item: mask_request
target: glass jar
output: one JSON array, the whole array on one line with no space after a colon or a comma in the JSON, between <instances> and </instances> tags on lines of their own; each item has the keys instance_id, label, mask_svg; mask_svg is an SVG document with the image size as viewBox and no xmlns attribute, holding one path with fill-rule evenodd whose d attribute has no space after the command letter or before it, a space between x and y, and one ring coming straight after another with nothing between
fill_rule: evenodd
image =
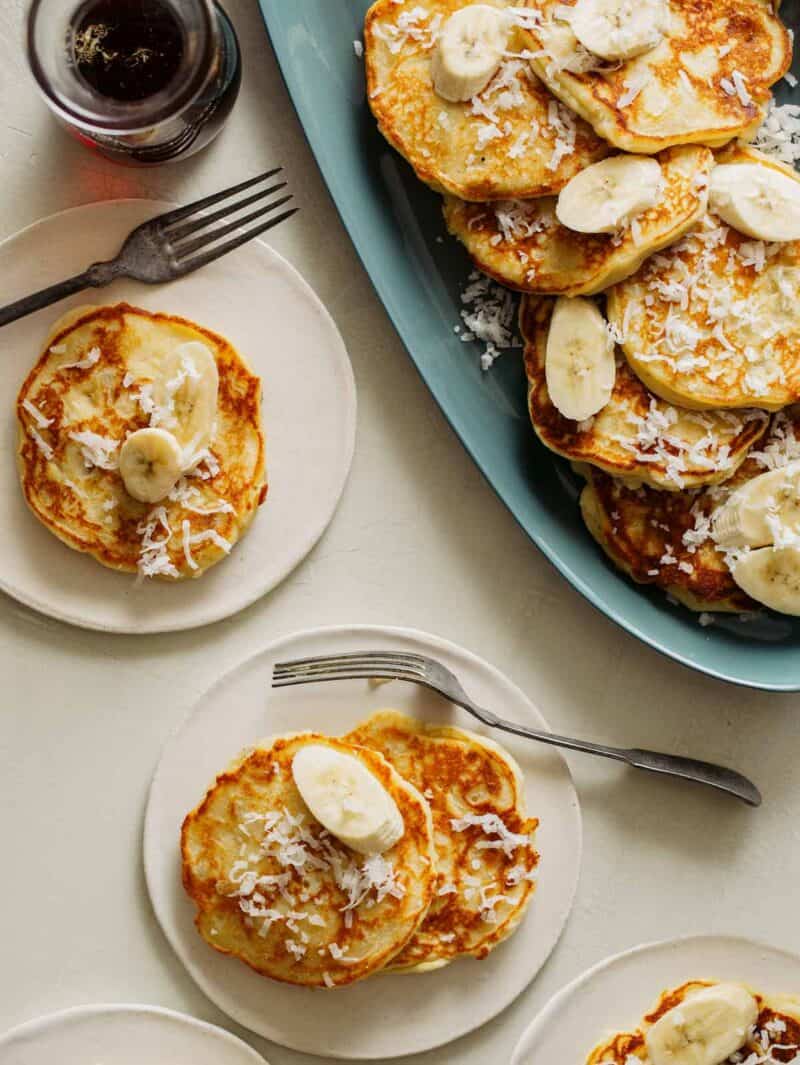
<instances>
[{"instance_id":1,"label":"glass jar","mask_svg":"<svg viewBox=\"0 0 800 1065\"><path fill-rule=\"evenodd\" d=\"M82 142L112 160L133 165L154 165L183 159L203 148L220 131L238 96L241 79L241 53L233 26L220 4L208 0L32 0L28 22L28 55L32 73L52 110L66 128Z\"/></svg>"}]
</instances>

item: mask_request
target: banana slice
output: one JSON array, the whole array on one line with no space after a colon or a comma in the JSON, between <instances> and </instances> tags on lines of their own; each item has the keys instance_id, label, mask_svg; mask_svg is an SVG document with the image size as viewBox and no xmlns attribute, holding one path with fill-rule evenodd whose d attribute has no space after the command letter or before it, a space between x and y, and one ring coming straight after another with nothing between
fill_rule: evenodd
<instances>
[{"instance_id":1,"label":"banana slice","mask_svg":"<svg viewBox=\"0 0 800 1065\"><path fill-rule=\"evenodd\" d=\"M568 13L568 21L576 38L587 50L607 60L626 60L653 49L660 42L668 26L669 10L666 0L579 0Z\"/></svg>"},{"instance_id":2,"label":"banana slice","mask_svg":"<svg viewBox=\"0 0 800 1065\"><path fill-rule=\"evenodd\" d=\"M135 431L128 436L121 447L119 457L119 471L128 494L140 502L155 503L165 498L180 478L183 466L183 453L178 441L171 433L163 429L150 427Z\"/></svg>"},{"instance_id":3,"label":"banana slice","mask_svg":"<svg viewBox=\"0 0 800 1065\"><path fill-rule=\"evenodd\" d=\"M509 23L503 12L497 8L486 4L470 4L456 11L445 22L438 37L432 59L432 77L435 90L443 99L453 102L467 101L486 87L498 69L508 42Z\"/></svg>"},{"instance_id":4,"label":"banana slice","mask_svg":"<svg viewBox=\"0 0 800 1065\"><path fill-rule=\"evenodd\" d=\"M751 598L780 613L800 617L800 548L793 546L778 548L769 546L746 552L731 568L732 576L737 585Z\"/></svg>"},{"instance_id":5,"label":"banana slice","mask_svg":"<svg viewBox=\"0 0 800 1065\"><path fill-rule=\"evenodd\" d=\"M563 416L580 422L597 413L609 402L614 385L616 370L613 342L609 336L605 320L594 302L582 297L560 297L556 301L550 323L545 352L545 369L547 388L552 402Z\"/></svg>"},{"instance_id":6,"label":"banana slice","mask_svg":"<svg viewBox=\"0 0 800 1065\"><path fill-rule=\"evenodd\" d=\"M782 532L800 537L800 461L795 461L784 467L767 472L747 482L734 492L716 514L713 521L712 534L716 543L724 548L761 547L780 541Z\"/></svg>"},{"instance_id":7,"label":"banana slice","mask_svg":"<svg viewBox=\"0 0 800 1065\"><path fill-rule=\"evenodd\" d=\"M771 242L782 242L800 239L800 182L776 169L755 163L730 163L717 165L711 173L709 192L709 209L716 214L726 223L742 233L755 239Z\"/></svg>"},{"instance_id":8,"label":"banana slice","mask_svg":"<svg viewBox=\"0 0 800 1065\"><path fill-rule=\"evenodd\" d=\"M213 438L217 409L219 380L217 364L213 352L204 344L198 341L188 341L171 350L162 363L159 376L152 387L156 413L151 417L151 425L171 430L184 452L184 466L192 465L192 457L209 446Z\"/></svg>"},{"instance_id":9,"label":"banana slice","mask_svg":"<svg viewBox=\"0 0 800 1065\"><path fill-rule=\"evenodd\" d=\"M392 847L404 834L404 822L396 803L380 782L356 757L319 744L308 744L295 755L292 766L294 780L303 799L314 817L333 835L351 849L364 854L382 853Z\"/></svg>"},{"instance_id":10,"label":"banana slice","mask_svg":"<svg viewBox=\"0 0 800 1065\"><path fill-rule=\"evenodd\" d=\"M559 221L569 229L584 233L613 233L635 216L653 206L660 196L663 184L661 167L657 160L643 156L620 154L590 165L573 177L560 192L556 204L556 214Z\"/></svg>"},{"instance_id":11,"label":"banana slice","mask_svg":"<svg viewBox=\"0 0 800 1065\"><path fill-rule=\"evenodd\" d=\"M650 1065L720 1065L745 1044L749 1031L757 1020L759 1011L755 998L740 984L722 983L698 991L690 995L681 1003L666 1013L647 1031L645 1041Z\"/></svg>"}]
</instances>

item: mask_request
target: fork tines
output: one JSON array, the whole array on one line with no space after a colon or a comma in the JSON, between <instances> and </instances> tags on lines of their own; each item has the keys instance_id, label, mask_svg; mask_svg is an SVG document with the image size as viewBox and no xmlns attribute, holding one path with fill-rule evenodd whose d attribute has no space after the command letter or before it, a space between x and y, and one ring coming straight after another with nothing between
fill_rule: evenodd
<instances>
[{"instance_id":1,"label":"fork tines","mask_svg":"<svg viewBox=\"0 0 800 1065\"><path fill-rule=\"evenodd\" d=\"M300 659L276 664L273 670L273 687L329 680L380 678L403 679L419 682L425 678L424 658L415 654L395 652L376 652L364 651L331 656L324 656Z\"/></svg>"},{"instance_id":2,"label":"fork tines","mask_svg":"<svg viewBox=\"0 0 800 1065\"><path fill-rule=\"evenodd\" d=\"M292 199L292 193L270 200L266 199L288 186L286 181L271 182L283 169L279 167L227 189L166 213L158 219L163 236L168 240L171 253L181 273L193 270L210 262L277 225L297 212L298 208L292 208L277 215L273 213ZM271 183L248 196L228 202L212 213L202 213L206 209L264 182ZM243 216L235 217L241 210L259 201L263 201L257 209ZM216 242L236 231L236 236L221 244ZM230 219L225 225L213 226L222 219Z\"/></svg>"}]
</instances>

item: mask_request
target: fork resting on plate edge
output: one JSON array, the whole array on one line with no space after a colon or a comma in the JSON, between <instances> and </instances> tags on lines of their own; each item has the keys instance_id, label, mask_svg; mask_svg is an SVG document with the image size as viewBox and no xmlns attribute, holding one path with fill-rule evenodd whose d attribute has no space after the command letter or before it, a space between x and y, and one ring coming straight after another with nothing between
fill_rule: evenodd
<instances>
[{"instance_id":1,"label":"fork resting on plate edge","mask_svg":"<svg viewBox=\"0 0 800 1065\"><path fill-rule=\"evenodd\" d=\"M756 808L762 803L761 794L754 784L736 771L702 761L640 749L621 749L561 736L520 725L503 719L472 702L455 675L439 662L426 656L405 652L364 651L336 655L306 658L275 664L273 672L273 688L323 681L377 678L405 680L430 688L465 710L486 725L516 735L571 750L580 751L623 762L635 768L697 782L727 793Z\"/></svg>"},{"instance_id":2,"label":"fork resting on plate edge","mask_svg":"<svg viewBox=\"0 0 800 1065\"><path fill-rule=\"evenodd\" d=\"M292 199L291 193L260 203L257 209L242 217L233 217L241 210L286 188L286 181L274 183L245 197L225 204L215 212L202 214L205 209L279 175L282 168L278 167L249 180L153 218L135 228L126 239L118 255L110 261L95 263L82 273L0 308L0 327L87 288L102 287L121 277L152 284L175 280L213 261L279 224L297 212L298 208L291 208L276 215L271 214ZM233 238L220 244L215 242L234 232ZM222 220L226 223L218 226L212 225Z\"/></svg>"}]
</instances>

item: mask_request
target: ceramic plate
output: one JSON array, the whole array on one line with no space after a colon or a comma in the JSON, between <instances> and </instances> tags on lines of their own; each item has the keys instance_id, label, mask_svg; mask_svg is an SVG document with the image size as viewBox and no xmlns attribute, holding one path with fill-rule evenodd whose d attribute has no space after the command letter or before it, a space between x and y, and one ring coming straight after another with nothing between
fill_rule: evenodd
<instances>
[{"instance_id":1,"label":"ceramic plate","mask_svg":"<svg viewBox=\"0 0 800 1065\"><path fill-rule=\"evenodd\" d=\"M309 728L340 735L377 709L390 706L430 721L477 728L467 714L421 688L398 682L375 688L364 682L331 683L270 690L273 662L310 655L362 649L396 649L431 654L453 669L471 695L483 705L503 708L504 716L546 729L541 714L515 686L488 664L448 642L408 630L366 627L317 630L292 636L269 647L221 679L200 701L164 750L152 784L145 821L144 854L146 878L155 913L170 943L202 990L233 1019L266 1038L290 1048L327 1057L361 1059L392 1057L428 1050L463 1035L489 1020L510 1004L538 972L559 938L572 904L580 865L581 823L577 799L566 762L553 748L501 738L523 766L530 812L542 820L535 842L541 855L541 873L536 894L520 929L485 960L463 959L439 971L423 975L384 975L336 992L325 993L272 982L208 947L193 927L194 907L181 890L178 843L182 819L202 798L211 781L243 747L271 734Z\"/></svg>"},{"instance_id":2,"label":"ceramic plate","mask_svg":"<svg viewBox=\"0 0 800 1065\"><path fill-rule=\"evenodd\" d=\"M663 991L677 987L692 979L743 982L764 993L800 993L800 958L782 950L739 937L699 936L641 946L600 963L557 994L527 1029L512 1056L511 1065L548 1065L562 1061L582 1065L593 1048L609 1035L634 1029L655 1004Z\"/></svg>"},{"instance_id":3,"label":"ceramic plate","mask_svg":"<svg viewBox=\"0 0 800 1065\"><path fill-rule=\"evenodd\" d=\"M169 1065L267 1065L263 1058L240 1040L221 1029L181 1014L151 1006L131 1005L96 1005L70 1009L23 1024L0 1037L0 1058L7 1065L133 1065L162 1062Z\"/></svg>"},{"instance_id":4,"label":"ceramic plate","mask_svg":"<svg viewBox=\"0 0 800 1065\"><path fill-rule=\"evenodd\" d=\"M115 632L142 633L186 629L212 622L241 610L278 584L311 549L330 521L344 487L353 454L356 410L355 389L349 358L334 323L311 289L288 263L264 243L252 241L237 251L177 282L153 287L122 279L103 290L91 290L0 329L0 389L6 408L0 423L0 496L5 501L0 511L0 589L41 612L76 625ZM49 326L72 305L121 301L185 316L226 336L245 356L263 381L269 495L249 531L230 556L198 580L176 583L150 581L138 586L132 576L115 572L66 547L30 514L19 488L15 463L17 433L13 404L21 383L38 357ZM40 221L0 245L0 275L3 279L3 299L10 300L81 271L91 262L115 256L125 235L138 223L168 208L167 204L136 199L81 206Z\"/></svg>"},{"instance_id":5,"label":"ceramic plate","mask_svg":"<svg viewBox=\"0 0 800 1065\"><path fill-rule=\"evenodd\" d=\"M460 244L445 235L439 197L422 185L378 133L365 99L363 62L354 55L353 40L360 39L367 0L306 0L301 4L259 2L291 96L341 216L385 306L420 373L473 458L524 529L575 588L604 613L645 642L689 666L740 684L776 690L800 690L800 622L776 616L744 624L734 616L703 629L690 611L669 604L663 594L635 586L609 564L584 527L577 505L580 483L567 466L535 441L526 409L526 387L519 351L508 351L488 374L479 370L479 345L461 343L453 332L462 308L460 293L471 266ZM780 14L791 27L800 23L800 0L784 0ZM792 92L784 81L775 89L780 101L800 102L800 88ZM793 67L800 75L800 57Z\"/></svg>"}]
</instances>

